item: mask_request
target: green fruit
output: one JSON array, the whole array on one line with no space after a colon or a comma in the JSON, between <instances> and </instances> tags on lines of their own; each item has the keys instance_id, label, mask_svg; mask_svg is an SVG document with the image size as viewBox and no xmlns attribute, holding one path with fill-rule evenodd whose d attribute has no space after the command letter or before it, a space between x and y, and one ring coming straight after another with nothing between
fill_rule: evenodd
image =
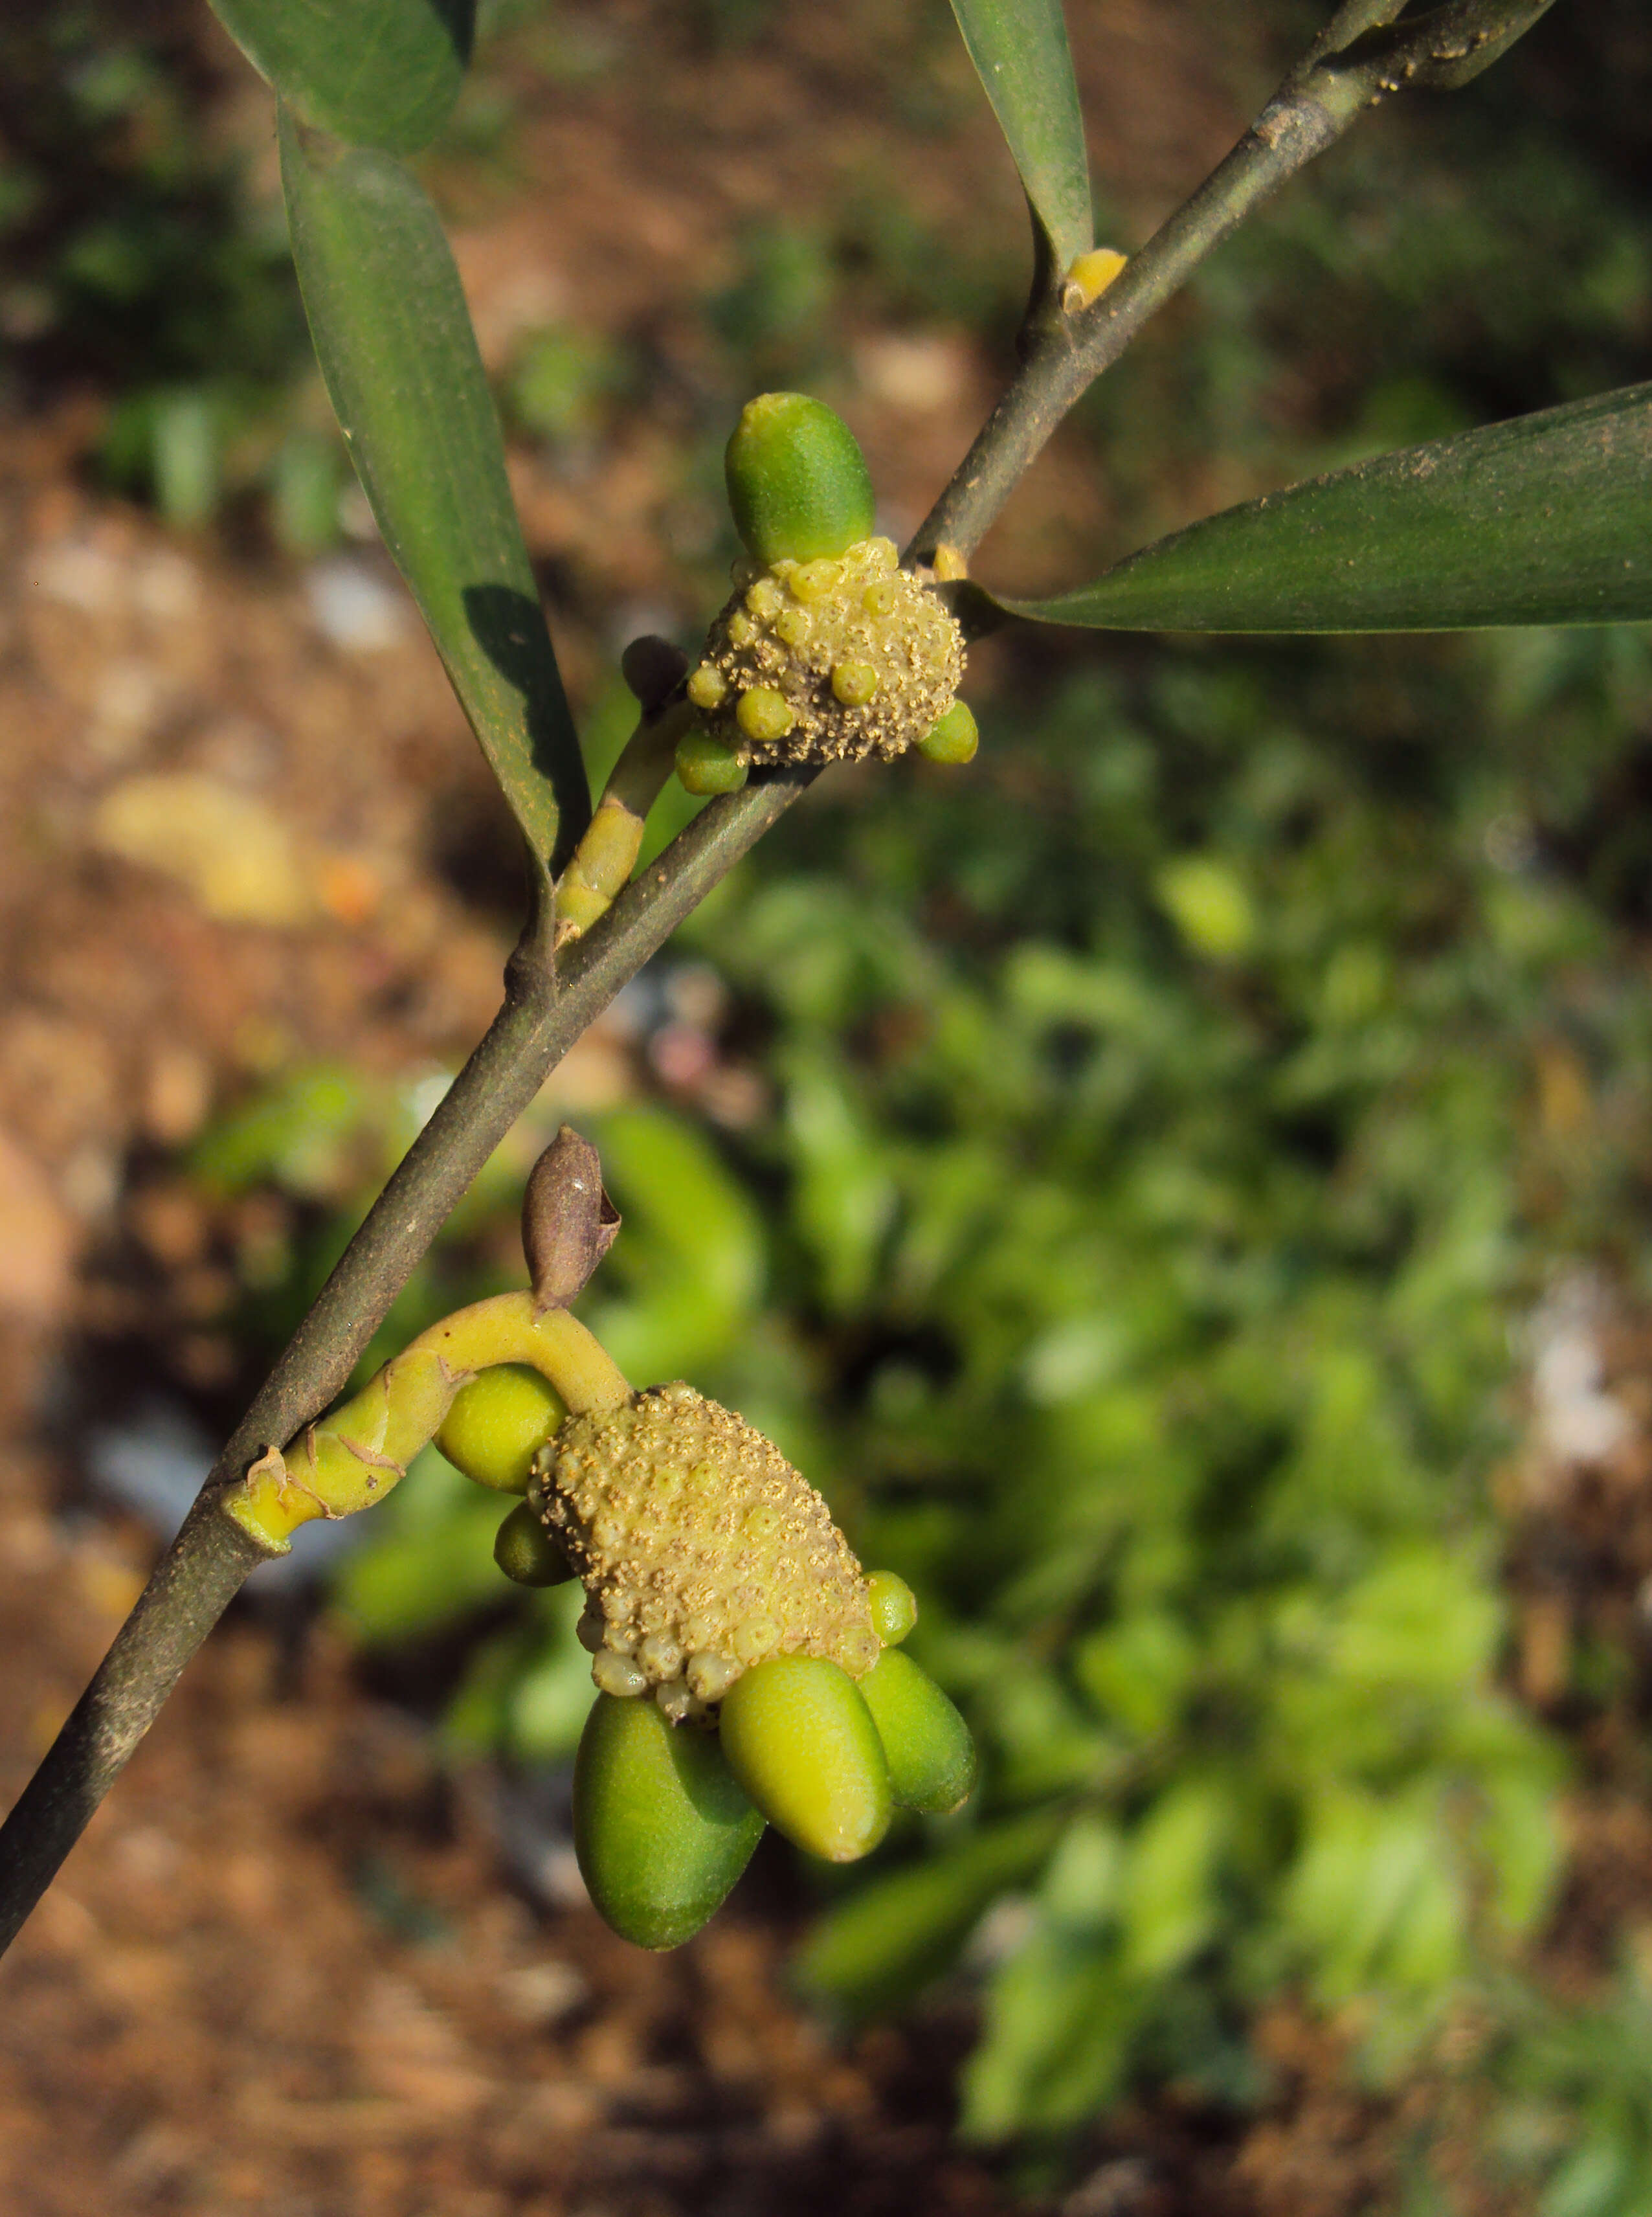
<instances>
[{"instance_id":1,"label":"green fruit","mask_svg":"<svg viewBox=\"0 0 1652 2217\"><path fill-rule=\"evenodd\" d=\"M599 1694L588 1718L576 1757L573 1815L576 1858L594 1904L612 1929L637 1945L658 1951L674 1948L692 1936L720 1906L748 1863L763 1829L763 1819L733 1777L713 1735L669 1724L653 1700L618 1698Z\"/></svg>"},{"instance_id":2,"label":"green fruit","mask_svg":"<svg viewBox=\"0 0 1652 2217\"><path fill-rule=\"evenodd\" d=\"M885 1646L897 1646L908 1636L917 1621L917 1602L909 1585L897 1573L886 1570L870 1573L866 1587L873 1630Z\"/></svg>"},{"instance_id":3,"label":"green fruit","mask_svg":"<svg viewBox=\"0 0 1652 2217\"><path fill-rule=\"evenodd\" d=\"M435 1436L435 1443L450 1462L477 1483L497 1491L521 1494L527 1490L533 1456L560 1427L568 1414L560 1396L539 1371L509 1363L484 1370L459 1390Z\"/></svg>"},{"instance_id":4,"label":"green fruit","mask_svg":"<svg viewBox=\"0 0 1652 2217\"><path fill-rule=\"evenodd\" d=\"M792 1653L774 1657L743 1671L723 1697L718 1730L729 1768L764 1815L796 1845L828 1860L845 1862L865 1856L882 1840L893 1812L889 1766L871 1713L854 1682L837 1664L824 1658Z\"/></svg>"},{"instance_id":5,"label":"green fruit","mask_svg":"<svg viewBox=\"0 0 1652 2217\"><path fill-rule=\"evenodd\" d=\"M677 745L675 756L677 775L687 791L694 795L713 795L738 790L746 781L749 769L730 747L705 730L693 730L686 734Z\"/></svg>"},{"instance_id":6,"label":"green fruit","mask_svg":"<svg viewBox=\"0 0 1652 2217\"><path fill-rule=\"evenodd\" d=\"M515 1582L530 1587L549 1587L563 1583L574 1577L572 1567L544 1527L536 1511L526 1501L516 1504L503 1521L495 1539L494 1557L498 1568Z\"/></svg>"},{"instance_id":7,"label":"green fruit","mask_svg":"<svg viewBox=\"0 0 1652 2217\"><path fill-rule=\"evenodd\" d=\"M725 451L725 472L731 511L741 538L753 558L767 568L783 558L802 562L839 556L872 532L876 504L866 464L852 431L829 407L802 393L762 394L748 404Z\"/></svg>"},{"instance_id":8,"label":"green fruit","mask_svg":"<svg viewBox=\"0 0 1652 2217\"><path fill-rule=\"evenodd\" d=\"M965 764L973 758L978 748L978 729L971 711L965 702L955 700L918 743L919 751L931 761L949 765Z\"/></svg>"},{"instance_id":9,"label":"green fruit","mask_svg":"<svg viewBox=\"0 0 1652 2217\"><path fill-rule=\"evenodd\" d=\"M858 1689L873 1718L886 1755L895 1800L899 1806L929 1814L946 1814L960 1806L974 1786L977 1758L966 1724L952 1701L920 1666L898 1650L886 1649L873 1669L858 1682Z\"/></svg>"}]
</instances>

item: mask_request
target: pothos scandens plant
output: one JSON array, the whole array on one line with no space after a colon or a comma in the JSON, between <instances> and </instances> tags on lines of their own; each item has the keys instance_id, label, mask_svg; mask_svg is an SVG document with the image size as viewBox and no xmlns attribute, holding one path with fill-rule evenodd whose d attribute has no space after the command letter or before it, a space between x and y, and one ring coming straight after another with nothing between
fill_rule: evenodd
<instances>
[{"instance_id":1,"label":"pothos scandens plant","mask_svg":"<svg viewBox=\"0 0 1652 2217\"><path fill-rule=\"evenodd\" d=\"M389 1184L220 1457L182 1529L0 1835L0 1945L16 1931L229 1598L305 1517L348 1514L380 1498L431 1436L481 1482L525 1492L500 1532L501 1567L531 1582L578 1574L599 1691L577 1769L581 1854L599 1906L645 1945L674 1944L722 1899L767 1817L810 1849L845 1858L874 1844L894 1800L944 1809L968 1793L973 1760L957 1713L899 1650L911 1603L897 1579L864 1576L815 1493L743 1420L676 1383L638 1394L567 1312L604 1244L600 1176L570 1135L536 1173L527 1213L532 1290L446 1318L330 1417L320 1419L453 1204L585 1026L826 764L849 756L970 757L975 728L955 694L969 639L1009 619L1116 629L1296 633L1602 622L1652 616L1652 386L1632 387L1368 462L1205 519L1050 600L999 599L969 579L972 553L1064 413L1239 221L1390 95L1463 87L1539 20L1551 0L1344 0L1233 151L1148 242L1127 257L1094 240L1082 124L1058 0L953 0L954 11L1020 174L1033 220L1033 276L1014 376L903 555L875 535L866 470L844 427L806 395L760 397L730 440L730 496L749 556L693 665L659 640L636 641L623 662L640 719L595 810L508 486L500 437L456 272L433 208L404 162L436 133L461 83L473 32L471 0L213 0L219 16L274 90L291 239L319 362L362 485L527 845L533 895L497 1018ZM711 803L644 874L635 874L645 815L672 773Z\"/></svg>"}]
</instances>

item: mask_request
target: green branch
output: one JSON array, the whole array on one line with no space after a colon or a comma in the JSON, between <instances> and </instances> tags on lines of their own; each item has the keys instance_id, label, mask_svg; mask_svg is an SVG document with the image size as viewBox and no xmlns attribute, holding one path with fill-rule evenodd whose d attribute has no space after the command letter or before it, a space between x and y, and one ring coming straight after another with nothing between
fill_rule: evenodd
<instances>
[{"instance_id":1,"label":"green branch","mask_svg":"<svg viewBox=\"0 0 1652 2217\"><path fill-rule=\"evenodd\" d=\"M1089 304L1069 312L1049 300L1035 305L1021 333L1021 364L1010 386L912 542L914 553L945 577L955 577L1076 400L1127 349L1147 321L1179 291L1201 262L1261 204L1342 136L1359 115L1392 92L1412 85L1452 90L1485 67L1537 21L1553 0L1462 0L1392 28L1404 0L1350 0L1284 82L1230 154Z\"/></svg>"},{"instance_id":2,"label":"green branch","mask_svg":"<svg viewBox=\"0 0 1652 2217\"><path fill-rule=\"evenodd\" d=\"M0 1951L8 1946L143 1736L191 1657L268 1548L221 1511L221 1499L268 1450L287 1442L330 1406L442 1223L558 1062L620 990L813 781L814 769L787 769L755 777L743 791L716 800L558 956L552 904L543 895L509 964L501 1011L376 1202L221 1454L190 1513L76 1708L0 1831ZM1067 311L1047 300L1032 316L1018 374L909 549L909 559L971 553L1067 409L1243 216L1335 139L1394 83L1460 83L1537 19L1550 0L1458 0L1394 32L1390 0L1349 0L1320 41L1223 164L1095 300Z\"/></svg>"},{"instance_id":3,"label":"green branch","mask_svg":"<svg viewBox=\"0 0 1652 2217\"><path fill-rule=\"evenodd\" d=\"M9 1944L164 1703L187 1664L250 1572L272 1553L219 1511L219 1498L267 1449L287 1441L331 1404L442 1223L558 1063L622 987L811 781L811 771L781 771L709 806L552 969L550 921L532 923L509 961L502 1010L375 1203L214 1466L197 1501L89 1686L0 1831L0 1953Z\"/></svg>"}]
</instances>

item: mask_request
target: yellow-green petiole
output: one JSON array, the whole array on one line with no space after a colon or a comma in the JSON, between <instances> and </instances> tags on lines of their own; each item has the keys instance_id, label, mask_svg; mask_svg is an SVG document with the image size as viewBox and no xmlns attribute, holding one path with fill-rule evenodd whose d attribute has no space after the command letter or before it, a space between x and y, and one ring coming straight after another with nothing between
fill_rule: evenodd
<instances>
[{"instance_id":1,"label":"yellow-green petiole","mask_svg":"<svg viewBox=\"0 0 1652 2217\"><path fill-rule=\"evenodd\" d=\"M537 1311L531 1293L499 1295L455 1312L425 1331L353 1396L282 1449L271 1448L225 1495L220 1505L269 1554L288 1553L291 1532L307 1521L349 1516L381 1500L441 1427L459 1389L476 1374L497 1364L523 1364L540 1373L571 1412L613 1407L631 1392L628 1382L591 1333L565 1310Z\"/></svg>"}]
</instances>

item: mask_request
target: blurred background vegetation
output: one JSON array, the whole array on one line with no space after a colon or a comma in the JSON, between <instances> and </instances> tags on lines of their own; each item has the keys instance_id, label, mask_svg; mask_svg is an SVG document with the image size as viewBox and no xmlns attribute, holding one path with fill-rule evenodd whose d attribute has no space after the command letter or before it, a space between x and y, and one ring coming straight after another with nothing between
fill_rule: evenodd
<instances>
[{"instance_id":1,"label":"blurred background vegetation","mask_svg":"<svg viewBox=\"0 0 1652 2217\"><path fill-rule=\"evenodd\" d=\"M1542 1953L1569 1897L1569 1817L1602 1783L1643 1791L1645 1652L1609 1553L1591 1585L1556 1510L1542 1363L1570 1330L1575 1400L1600 1390L1575 1314L1636 1319L1652 1301L1646 1232L1652 1164L1652 635L1622 628L1388 641L1010 640L982 658L977 765L829 780L760 849L626 997L647 1077L630 1099L583 1118L626 1223L587 1313L638 1381L684 1374L768 1430L826 1491L865 1559L900 1570L922 1600L914 1650L964 1705L983 1751L984 1788L962 1817L901 1831L870 1867L825 1882L798 1962L807 1991L843 2016L979 2000L963 2129L1051 2160L1132 2084L1172 2082L1242 2107L1268 2083L1248 2029L1270 1996L1305 1995L1378 2084L1446 2066L1475 2087L1485 2175L1553 2217L1643 2210L1652 2201L1651 1893L1617 1933L1615 1971L1562 1992ZM1562 7L1465 96L1372 124L1235 240L1079 411L1066 450L1108 487L1060 576L1211 506L1351 458L1644 377L1652 339L1651 44L1639 0ZM312 559L349 535L348 477L312 374L277 216L188 9L83 0L0 33L5 402L24 411L68 387L92 397L83 468L243 559ZM853 336L883 319L1002 354L1024 279L1008 225L940 234L872 181L720 241L686 355L638 316L616 329L558 312L518 331L497 367L500 404L515 444L599 478L631 418L663 424L673 454L675 624L687 645L719 598L733 540L717 512L720 446L741 398L777 382L853 391ZM331 1601L367 1650L441 1654L422 1683L447 1745L529 1772L567 1760L591 1693L566 1594L502 1599L489 1556L496 1513L431 1454L335 1577ZM208 1195L280 1196L287 1230L248 1260L237 1300L250 1369L292 1326L410 1126L404 1097L360 1070L291 1069L217 1118L185 1165ZM472 86L428 175L454 214L509 201L520 112L535 82L604 83L636 60L632 14L498 0ZM518 1281L512 1215L555 1103L472 1195L401 1302L370 1360L451 1305ZM952 34L940 7L905 12L872 57L913 128L943 139L967 83L928 60ZM681 35L732 66L773 25L768 0L697 0ZM624 730L610 657L573 658L599 776ZM1321 11L1270 0L1241 59L1259 88ZM1559 1659L1533 1662L1532 1601L1572 1578ZM594 588L548 573L554 616L601 633Z\"/></svg>"}]
</instances>

